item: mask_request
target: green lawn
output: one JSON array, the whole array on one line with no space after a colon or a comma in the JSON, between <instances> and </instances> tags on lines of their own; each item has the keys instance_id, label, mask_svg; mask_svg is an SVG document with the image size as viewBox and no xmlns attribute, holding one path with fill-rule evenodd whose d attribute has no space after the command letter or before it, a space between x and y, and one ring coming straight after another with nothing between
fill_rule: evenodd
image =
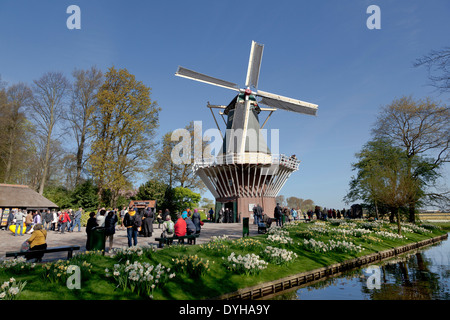
<instances>
[{"instance_id":1,"label":"green lawn","mask_svg":"<svg viewBox=\"0 0 450 320\"><path fill-rule=\"evenodd\" d=\"M359 221L346 222L342 220L331 223L300 223L290 224L281 229L275 228L268 234L234 240L219 238L205 245L181 246L176 245L156 251L150 248L125 256L126 252L118 253L115 257L104 256L98 253L79 254L69 261L60 262L58 272L54 272L57 263L33 264L22 262L10 267L4 265L0 270L0 284L12 278L27 283L23 291L18 295L18 299L31 300L92 300L149 299L149 291L140 293L130 287L134 282L121 271L122 280L127 279L127 287L118 286L118 276L113 276L114 266L125 268L127 258L130 262L129 267L136 261L136 267L143 267L143 272L148 271L150 265L155 266L159 264L172 269L160 274L159 282L154 282L158 277L153 272L153 279L147 283L156 285L151 295L158 300L184 300L213 298L243 288L274 280L302 272L319 268L346 260L444 234L450 230L450 224L434 224L440 227L435 229L429 224L413 229L407 225L403 226L403 239L390 239L383 236L394 234L396 225ZM273 247L270 254L282 248L297 255L293 261L278 265L270 261L259 273L253 274L253 268L244 273L228 269L224 262L233 251L236 255L257 254L260 260L270 260L262 253L267 246ZM72 264L79 265L81 269L81 289L69 289L66 284L66 280L70 275L65 272L64 267ZM322 242L329 247L332 239L336 247L327 251L313 251L313 247L306 248L304 244L305 239L311 239ZM186 264L183 269L178 268L174 259L183 260ZM203 271L200 276L190 275L188 271L197 272ZM50 273L54 275L55 281L46 276ZM50 271L46 271L43 266L50 267ZM272 241L268 238L287 242ZM174 278L167 277L174 273ZM359 247L358 251L351 250Z\"/></svg>"}]
</instances>

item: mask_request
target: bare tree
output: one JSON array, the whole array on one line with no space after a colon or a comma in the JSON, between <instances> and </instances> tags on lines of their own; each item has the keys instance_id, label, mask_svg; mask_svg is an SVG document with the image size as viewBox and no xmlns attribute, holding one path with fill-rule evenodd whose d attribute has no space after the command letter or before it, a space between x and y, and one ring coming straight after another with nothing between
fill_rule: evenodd
<instances>
[{"instance_id":1,"label":"bare tree","mask_svg":"<svg viewBox=\"0 0 450 320\"><path fill-rule=\"evenodd\" d=\"M280 206L284 207L285 205L286 207L287 203L284 195L278 195L276 198L276 202L280 204Z\"/></svg>"},{"instance_id":2,"label":"bare tree","mask_svg":"<svg viewBox=\"0 0 450 320\"><path fill-rule=\"evenodd\" d=\"M61 72L47 72L39 79L33 81L33 92L34 96L31 108L31 116L35 122L38 132L45 138L43 168L39 189L39 193L43 194L44 189L48 173L51 150L51 141L59 122L62 118L65 112L66 100L71 88L69 82Z\"/></svg>"},{"instance_id":3,"label":"bare tree","mask_svg":"<svg viewBox=\"0 0 450 320\"><path fill-rule=\"evenodd\" d=\"M81 174L86 160L85 158L86 144L88 141L88 127L90 126L97 99L97 93L102 83L103 79L102 71L92 66L89 70L74 70L72 74L75 79L72 94L72 102L68 111L66 119L71 127L77 144L76 157L76 167L75 186L80 183Z\"/></svg>"},{"instance_id":4,"label":"bare tree","mask_svg":"<svg viewBox=\"0 0 450 320\"><path fill-rule=\"evenodd\" d=\"M315 205L313 200L309 199L305 199L307 200L302 201L301 210L302 208L303 212L310 210L314 210Z\"/></svg>"},{"instance_id":5,"label":"bare tree","mask_svg":"<svg viewBox=\"0 0 450 320\"><path fill-rule=\"evenodd\" d=\"M408 159L408 171L411 179L419 180L427 174L439 168L445 163L450 161L450 111L449 107L440 105L428 98L423 100L414 100L410 97L404 97L395 100L389 105L382 108L373 130L375 137L391 139L395 145L401 147L404 151ZM413 171L412 161L418 156L426 156L434 158L427 170ZM409 202L410 219L411 223L415 221L415 211L419 198L414 198Z\"/></svg>"},{"instance_id":6,"label":"bare tree","mask_svg":"<svg viewBox=\"0 0 450 320\"><path fill-rule=\"evenodd\" d=\"M293 196L286 198L286 202L288 207L293 208L301 208L304 200L302 198L294 197L296 196Z\"/></svg>"},{"instance_id":7,"label":"bare tree","mask_svg":"<svg viewBox=\"0 0 450 320\"><path fill-rule=\"evenodd\" d=\"M446 47L438 51L433 50L428 54L416 60L414 64L415 67L424 66L428 69L428 77L431 81L431 85L435 87L440 93L450 92L450 47Z\"/></svg>"}]
</instances>

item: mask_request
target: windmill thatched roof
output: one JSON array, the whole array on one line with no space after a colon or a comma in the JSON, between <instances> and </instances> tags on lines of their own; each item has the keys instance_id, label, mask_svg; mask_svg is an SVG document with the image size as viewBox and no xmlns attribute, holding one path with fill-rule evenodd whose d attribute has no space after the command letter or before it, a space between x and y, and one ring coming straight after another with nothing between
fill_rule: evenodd
<instances>
[{"instance_id":1,"label":"windmill thatched roof","mask_svg":"<svg viewBox=\"0 0 450 320\"><path fill-rule=\"evenodd\" d=\"M35 191L24 185L20 185L0 184L0 208L11 208L34 209L45 209L58 208L58 206L46 198Z\"/></svg>"}]
</instances>

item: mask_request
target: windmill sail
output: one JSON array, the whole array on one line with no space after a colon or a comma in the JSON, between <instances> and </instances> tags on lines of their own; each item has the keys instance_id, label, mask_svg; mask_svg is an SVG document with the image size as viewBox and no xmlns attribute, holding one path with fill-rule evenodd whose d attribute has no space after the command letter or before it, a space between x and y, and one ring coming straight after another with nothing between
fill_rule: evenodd
<instances>
[{"instance_id":1,"label":"windmill sail","mask_svg":"<svg viewBox=\"0 0 450 320\"><path fill-rule=\"evenodd\" d=\"M248 66L247 75L245 86L248 87L252 86L257 89L262 58L263 50L264 46L261 44L259 44L254 41L252 41L252 45L249 60Z\"/></svg>"},{"instance_id":2,"label":"windmill sail","mask_svg":"<svg viewBox=\"0 0 450 320\"><path fill-rule=\"evenodd\" d=\"M240 91L238 86L237 85L237 84L226 81L216 78L184 68L180 66L175 74L177 76L178 76L205 83L218 86L237 91Z\"/></svg>"},{"instance_id":3,"label":"windmill sail","mask_svg":"<svg viewBox=\"0 0 450 320\"><path fill-rule=\"evenodd\" d=\"M313 115L316 115L317 111L318 105L278 95L258 90L257 95L258 96L262 97L262 99L259 103L272 107L298 113Z\"/></svg>"}]
</instances>

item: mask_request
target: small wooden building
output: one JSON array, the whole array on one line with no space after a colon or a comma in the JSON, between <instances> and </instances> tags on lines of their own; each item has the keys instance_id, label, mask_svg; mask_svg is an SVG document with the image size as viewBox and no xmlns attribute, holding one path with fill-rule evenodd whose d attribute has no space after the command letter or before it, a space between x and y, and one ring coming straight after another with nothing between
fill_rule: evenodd
<instances>
[{"instance_id":1,"label":"small wooden building","mask_svg":"<svg viewBox=\"0 0 450 320\"><path fill-rule=\"evenodd\" d=\"M0 184L0 225L3 227L6 223L9 212L14 209L31 210L41 211L50 209L56 209L59 207L54 203L30 188L26 185L22 185Z\"/></svg>"},{"instance_id":2,"label":"small wooden building","mask_svg":"<svg viewBox=\"0 0 450 320\"><path fill-rule=\"evenodd\" d=\"M147 206L151 208L153 212L156 212L156 200L131 200L129 204L129 209L131 209L134 207L136 207L138 209L138 213L142 215L144 210Z\"/></svg>"}]
</instances>

